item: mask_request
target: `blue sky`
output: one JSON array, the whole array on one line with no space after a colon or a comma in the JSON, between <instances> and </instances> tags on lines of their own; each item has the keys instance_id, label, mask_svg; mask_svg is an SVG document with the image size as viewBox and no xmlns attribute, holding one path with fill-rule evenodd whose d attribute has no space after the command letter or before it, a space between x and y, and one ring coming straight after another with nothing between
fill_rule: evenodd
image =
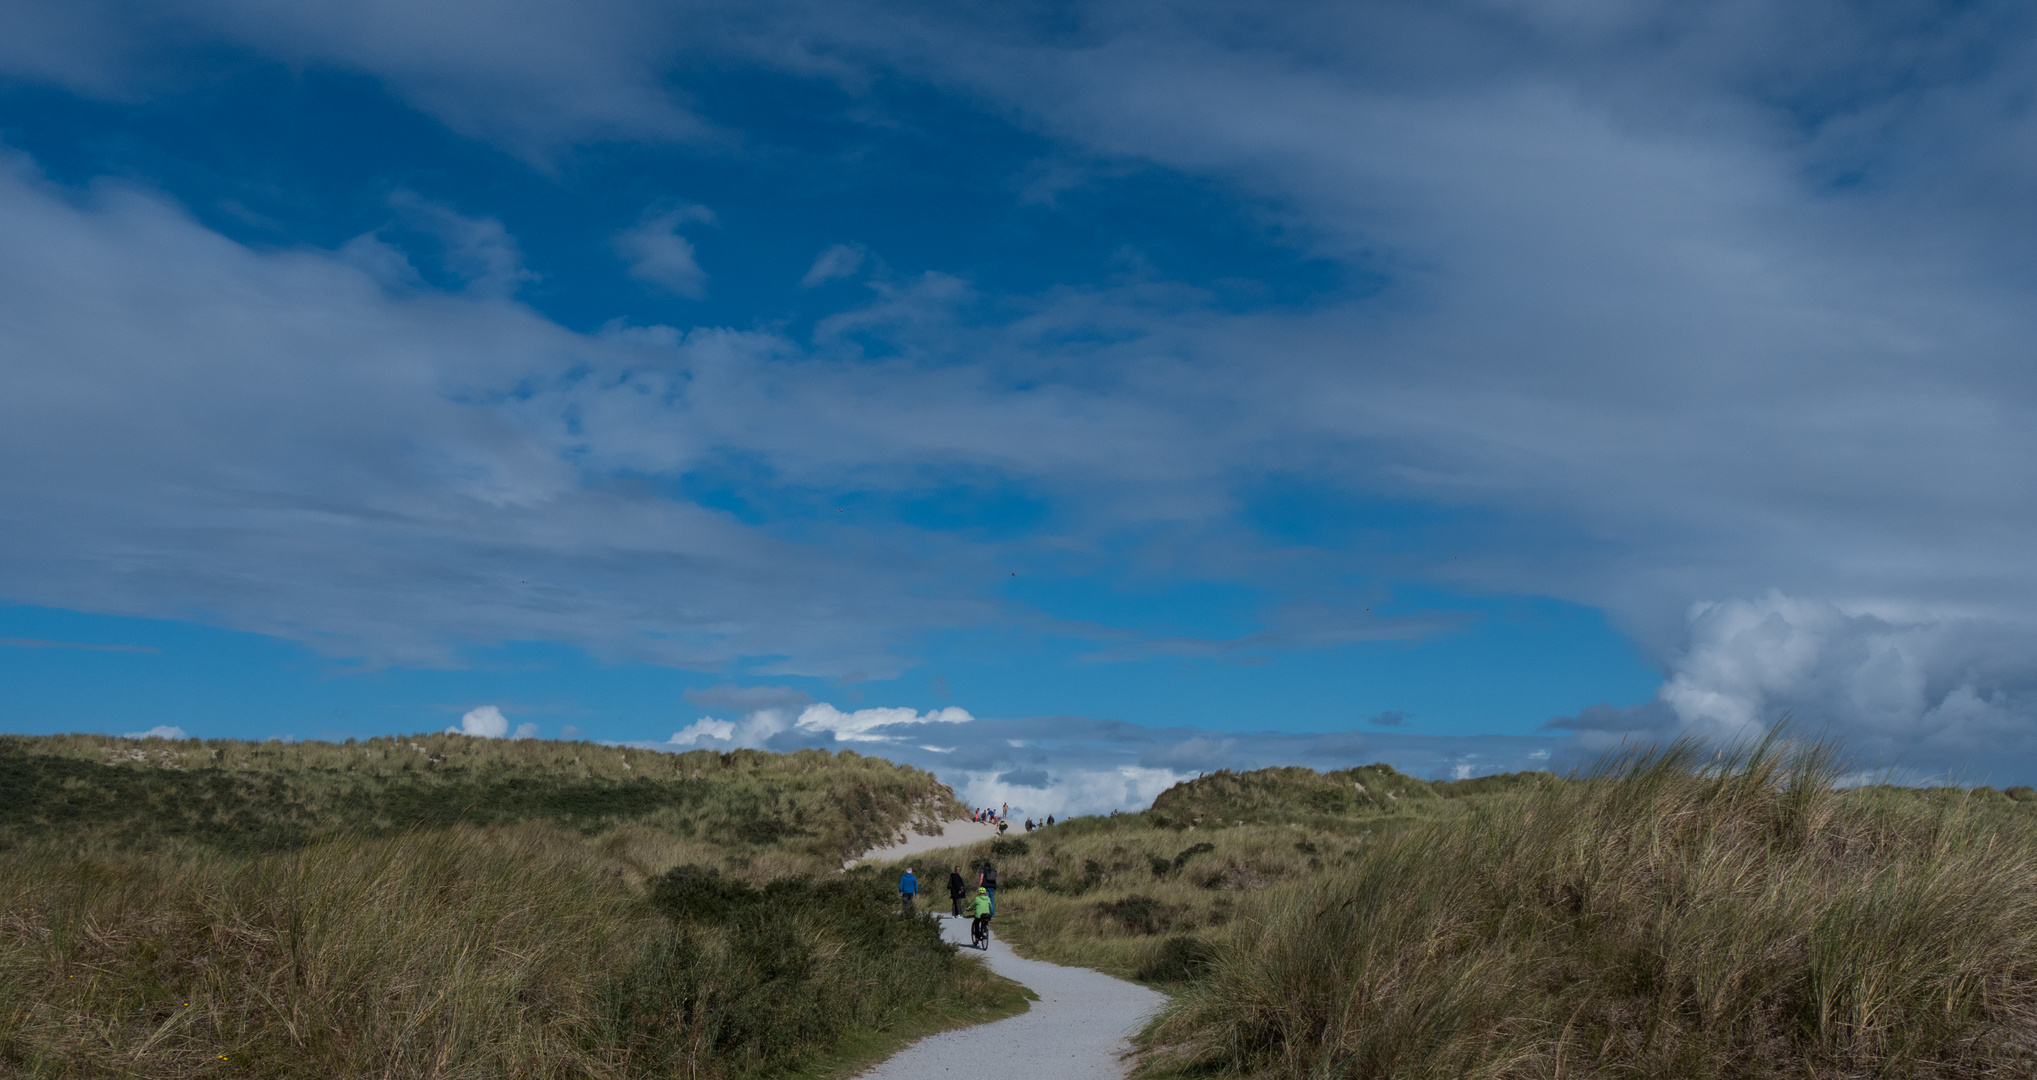
<instances>
[{"instance_id":1,"label":"blue sky","mask_svg":"<svg viewBox=\"0 0 2037 1080\"><path fill-rule=\"evenodd\" d=\"M1786 715L1843 740L1862 770L2009 782L2037 779L2032 337L2033 20L2019 5L1507 0L1316 5L639 3L476 0L354 5L28 1L0 17L0 729L318 738L443 728L488 706L539 733L667 745L850 746L928 764L974 798L1080 810L1132 804L1202 768L1389 760L1427 776L1564 765L1630 739L1747 737Z\"/></svg>"}]
</instances>

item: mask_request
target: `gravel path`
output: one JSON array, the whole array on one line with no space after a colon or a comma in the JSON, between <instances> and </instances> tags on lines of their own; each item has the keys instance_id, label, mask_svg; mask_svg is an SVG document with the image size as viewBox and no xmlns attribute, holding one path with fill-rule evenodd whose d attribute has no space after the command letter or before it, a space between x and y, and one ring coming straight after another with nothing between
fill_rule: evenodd
<instances>
[{"instance_id":1,"label":"gravel path","mask_svg":"<svg viewBox=\"0 0 2037 1080\"><path fill-rule=\"evenodd\" d=\"M910 1046L863 1075L864 1080L920 1080L997 1077L1007 1080L1119 1080L1127 1073L1120 1056L1129 1049L1128 1040L1166 1000L1161 993L1093 971L1020 958L1002 941L993 939L987 961L993 971L1031 988L1040 998L1026 1013L997 1022L930 1036ZM969 921L942 916L947 939L967 946Z\"/></svg>"}]
</instances>

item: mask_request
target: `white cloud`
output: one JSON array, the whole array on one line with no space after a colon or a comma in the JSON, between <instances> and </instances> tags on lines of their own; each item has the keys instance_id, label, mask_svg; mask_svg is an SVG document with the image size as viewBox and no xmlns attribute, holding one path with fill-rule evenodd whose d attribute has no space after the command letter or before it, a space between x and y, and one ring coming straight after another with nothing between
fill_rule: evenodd
<instances>
[{"instance_id":1,"label":"white cloud","mask_svg":"<svg viewBox=\"0 0 2037 1080\"><path fill-rule=\"evenodd\" d=\"M982 720L959 708L920 713L908 708L875 708L845 712L823 702L794 714L782 709L758 710L737 721L703 716L664 741L630 744L663 750L748 747L787 751L803 748L853 749L924 768L952 786L967 805L1011 804L1034 816L1142 808L1168 786L1206 771L1298 764L1327 769L1387 760L1413 775L1436 779L1547 767L1551 749L1564 741L1546 737L1456 737L1367 732L1225 734L1189 728L1154 729L1126 723L1067 716L1012 720ZM908 736L940 723L948 745L923 744Z\"/></svg>"},{"instance_id":2,"label":"white cloud","mask_svg":"<svg viewBox=\"0 0 2037 1080\"><path fill-rule=\"evenodd\" d=\"M865 259L865 252L860 247L843 244L836 244L822 251L800 281L802 288L811 288L831 280L853 276L861 267Z\"/></svg>"},{"instance_id":3,"label":"white cloud","mask_svg":"<svg viewBox=\"0 0 2037 1080\"><path fill-rule=\"evenodd\" d=\"M737 725L733 722L704 717L671 735L668 741L675 745L691 746L704 739L726 742L733 740Z\"/></svg>"},{"instance_id":4,"label":"white cloud","mask_svg":"<svg viewBox=\"0 0 2037 1080\"><path fill-rule=\"evenodd\" d=\"M389 204L401 212L408 223L435 238L441 247L441 260L447 271L465 282L469 291L484 297L508 297L523 283L537 277L524 267L520 246L499 220L466 216L444 203L426 199L411 191L400 190L391 194ZM342 250L342 257L368 269L386 282L404 280L405 272L416 273L400 255L392 259L389 251L379 251L358 237Z\"/></svg>"},{"instance_id":5,"label":"white cloud","mask_svg":"<svg viewBox=\"0 0 2037 1080\"><path fill-rule=\"evenodd\" d=\"M125 733L122 738L139 740L145 739L182 740L189 737L182 727L159 725L145 731Z\"/></svg>"},{"instance_id":6,"label":"white cloud","mask_svg":"<svg viewBox=\"0 0 2037 1080\"><path fill-rule=\"evenodd\" d=\"M1015 815L1038 817L1109 812L1113 809L1141 809L1150 805L1155 797L1174 784L1193 777L1196 773L1127 765L1099 768L1078 766L1060 766L1045 784L1015 782L1036 779L1026 775L1007 781L1006 774L969 772L960 784L953 784L965 805L994 807L1009 803Z\"/></svg>"},{"instance_id":7,"label":"white cloud","mask_svg":"<svg viewBox=\"0 0 2037 1080\"><path fill-rule=\"evenodd\" d=\"M604 468L674 477L717 450L757 460L788 484L909 490L927 471L966 465L1035 486L1067 509L1064 551L1119 535L1191 540L1226 580L1367 573L1363 553L1278 552L1225 516L1255 474L1295 475L1332 496L1471 508L1494 528L1458 562L1392 564L1462 589L1555 595L1606 607L1672 669L1660 709L1696 730L1740 732L1782 706L1816 711L1897 753L1944 753L2027 723L2037 559L2032 559L2029 276L2028 28L1905 27L1876 7L1743 5L1690 21L1665 3L1498 38L1488 6L1439 7L1412 40L1391 6L1296 7L1240 46L1194 14L1106 4L1081 43L1000 33L955 10L759 8L744 18L808 31L769 62L799 68L821 54L958 87L1108 161L1150 161L1281 208L1311 252L1388 283L1384 300L1327 298L1303 311L1237 314L1167 285L996 298L1020 314L1002 328L956 317L969 289L936 274L827 324L838 339L878 333L907 363L840 363L772 335L670 330L584 338L511 303L521 259L500 223L420 207L469 289L390 301L391 282L419 289L407 256L374 236L339 253L246 249L123 183L60 192L10 158L0 188L0 351L23 361L0 405L0 459L50 461L0 478L0 594L129 615L215 610L231 625L385 659L444 661L453 641L565 640L629 658L705 665L770 652L798 675L868 671L926 625L983 625L1010 612L968 585L992 554L961 541L921 562L958 568L910 580L882 538L793 546L704 510L615 491ZM141 32L368 72L457 129L524 148L592 139L700 134L665 81L690 40L726 45L712 13L626 2L591 20L573 5L266 5L224 0L146 21L85 0L9 6L0 65L109 95L146 95ZM617 241L642 277L687 296L705 288L685 209L651 215ZM1746 73L1785 70L1856 88L1810 133ZM1375 627L1290 610L1285 643L1361 640ZM1693 597L1751 597L1773 582L1788 602L1735 601L1686 621ZM1864 48L1899 31L1919 35L1914 49ZM803 618L815 600L859 619ZM551 573L549 588L522 589L533 565Z\"/></svg>"},{"instance_id":8,"label":"white cloud","mask_svg":"<svg viewBox=\"0 0 2037 1080\"><path fill-rule=\"evenodd\" d=\"M521 740L535 738L538 734L538 724L525 722L518 725L512 738Z\"/></svg>"},{"instance_id":9,"label":"white cloud","mask_svg":"<svg viewBox=\"0 0 2037 1080\"><path fill-rule=\"evenodd\" d=\"M508 720L496 705L479 706L465 713L457 726L447 728L446 733L493 739L505 738L509 732Z\"/></svg>"},{"instance_id":10,"label":"white cloud","mask_svg":"<svg viewBox=\"0 0 2037 1080\"><path fill-rule=\"evenodd\" d=\"M2037 653L2037 632L1999 619L1934 613L1914 606L1867 602L1841 604L1771 592L1763 597L1696 604L1689 612L1689 646L1676 656L1654 702L1628 709L1596 708L1554 725L1577 731L1586 747L1607 747L1624 738L1654 739L1688 734L1724 743L1757 737L1787 715L1800 735L1838 738L1846 752L1869 769L1896 767L1910 777L1965 772L1972 779L2001 769L2019 776L2037 764L2037 678L2026 658Z\"/></svg>"},{"instance_id":11,"label":"white cloud","mask_svg":"<svg viewBox=\"0 0 2037 1080\"><path fill-rule=\"evenodd\" d=\"M735 747L762 748L772 739L792 727L792 715L784 708L763 708L747 713L738 722L703 717L672 735L668 742L674 746L696 746L706 743L720 744L720 748Z\"/></svg>"},{"instance_id":12,"label":"white cloud","mask_svg":"<svg viewBox=\"0 0 2037 1080\"><path fill-rule=\"evenodd\" d=\"M674 209L648 214L639 223L615 238L615 248L629 260L632 276L688 298L699 299L705 296L706 275L698 263L695 247L679 230L684 225L697 222L712 223L715 215L703 206L682 206Z\"/></svg>"},{"instance_id":13,"label":"white cloud","mask_svg":"<svg viewBox=\"0 0 2037 1080\"><path fill-rule=\"evenodd\" d=\"M836 742L900 742L905 736L888 729L925 724L967 724L974 719L966 710L952 706L920 714L909 708L868 708L845 713L826 703L817 703L803 710L794 725L803 732L830 734Z\"/></svg>"}]
</instances>

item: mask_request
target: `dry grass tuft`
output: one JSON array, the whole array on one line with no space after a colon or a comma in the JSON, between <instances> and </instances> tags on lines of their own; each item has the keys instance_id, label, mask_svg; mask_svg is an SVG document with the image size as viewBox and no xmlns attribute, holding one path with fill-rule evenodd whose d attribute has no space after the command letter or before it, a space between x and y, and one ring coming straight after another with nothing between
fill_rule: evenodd
<instances>
[{"instance_id":1,"label":"dry grass tuft","mask_svg":"<svg viewBox=\"0 0 2037 1080\"><path fill-rule=\"evenodd\" d=\"M1598 1075L1701 1077L2030 1075L2037 1005L2037 843L2024 817L1976 811L1965 801L1834 790L1826 758L1768 745L1714 759L1687 745L1623 759L1603 777L1488 801L1462 821L1413 828L1382 838L1349 865L1266 895L1216 942L1208 977L1183 994L1149 1034L1156 1067L1189 1072L1302 1077L1544 1077Z\"/></svg>"}]
</instances>

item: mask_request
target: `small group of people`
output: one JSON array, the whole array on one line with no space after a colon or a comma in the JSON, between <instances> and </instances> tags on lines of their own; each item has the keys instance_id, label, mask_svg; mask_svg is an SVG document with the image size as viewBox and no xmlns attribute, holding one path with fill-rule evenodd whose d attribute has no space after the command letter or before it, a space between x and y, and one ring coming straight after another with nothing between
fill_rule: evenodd
<instances>
[{"instance_id":1,"label":"small group of people","mask_svg":"<svg viewBox=\"0 0 2037 1080\"><path fill-rule=\"evenodd\" d=\"M1005 803L998 808L979 808L972 810L971 819L975 823L996 825L1001 836L1008 827L1009 804ZM1050 814L1044 820L1036 821L1029 816L1023 822L1025 831L1029 833L1055 823L1054 817Z\"/></svg>"},{"instance_id":2,"label":"small group of people","mask_svg":"<svg viewBox=\"0 0 2037 1080\"><path fill-rule=\"evenodd\" d=\"M972 920L972 932L979 929L986 931L994 914L997 873L995 866L986 860L977 872L973 890L959 865L953 867L948 882L952 905L952 917L961 918L967 913ZM908 916L914 915L919 883L912 867L908 867L899 882L902 911Z\"/></svg>"}]
</instances>

